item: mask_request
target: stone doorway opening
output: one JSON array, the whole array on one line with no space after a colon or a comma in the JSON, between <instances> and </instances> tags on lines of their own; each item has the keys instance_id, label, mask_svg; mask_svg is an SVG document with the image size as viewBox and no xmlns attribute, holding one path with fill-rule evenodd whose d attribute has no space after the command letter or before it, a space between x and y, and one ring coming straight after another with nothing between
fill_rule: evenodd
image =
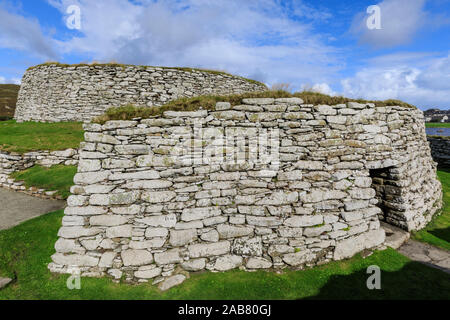
<instances>
[{"instance_id":1,"label":"stone doorway opening","mask_svg":"<svg viewBox=\"0 0 450 320\"><path fill-rule=\"evenodd\" d=\"M391 167L372 169L369 170L370 177L372 178L372 187L377 192L375 197L378 201L377 206L381 209L381 213L379 215L379 220L395 226L402 227L404 218L404 210L405 212L404 200L401 195L401 181L400 181L397 173L398 169L392 166Z\"/></svg>"}]
</instances>

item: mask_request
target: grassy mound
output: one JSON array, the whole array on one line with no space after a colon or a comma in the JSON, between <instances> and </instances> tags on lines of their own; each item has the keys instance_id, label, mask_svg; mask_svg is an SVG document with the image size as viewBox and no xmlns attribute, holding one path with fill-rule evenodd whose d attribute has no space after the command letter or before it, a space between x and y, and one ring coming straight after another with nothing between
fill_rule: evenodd
<instances>
[{"instance_id":1,"label":"grassy mound","mask_svg":"<svg viewBox=\"0 0 450 320\"><path fill-rule=\"evenodd\" d=\"M18 94L20 87L19 85L9 84L0 84L0 121L4 120L11 119L14 115L17 99Z\"/></svg>"},{"instance_id":2,"label":"grassy mound","mask_svg":"<svg viewBox=\"0 0 450 320\"><path fill-rule=\"evenodd\" d=\"M30 151L45 150L53 151L71 148L78 148L80 143L84 138L84 134L81 123L70 122L62 123L45 123L31 122L17 123L13 120L0 122L0 149L9 152L25 153Z\"/></svg>"},{"instance_id":3,"label":"grassy mound","mask_svg":"<svg viewBox=\"0 0 450 320\"><path fill-rule=\"evenodd\" d=\"M241 104L243 99L250 98L286 98L297 97L303 99L305 104L311 104L315 105L324 104L330 105L343 104L348 102L371 103L378 107L389 106L400 106L414 108L414 106L398 100L372 101L360 99L351 99L339 96L331 96L319 93L306 91L302 92L292 93L281 90L272 90L268 91L256 92L232 95L208 95L189 98L181 98L170 102L160 107L139 107L130 105L113 108L108 109L105 114L94 119L95 123L104 123L110 120L130 120L134 118L147 118L159 116L166 111L195 111L200 109L209 110L214 110L217 102L230 102L232 106Z\"/></svg>"},{"instance_id":4,"label":"grassy mound","mask_svg":"<svg viewBox=\"0 0 450 320\"><path fill-rule=\"evenodd\" d=\"M73 184L73 178L77 171L77 166L69 166L59 165L48 168L46 168L37 165L23 171L15 172L10 176L19 181L24 181L27 188L34 187L40 189L44 189L48 191L58 191L57 193L61 198L66 199L70 194L70 188Z\"/></svg>"}]
</instances>

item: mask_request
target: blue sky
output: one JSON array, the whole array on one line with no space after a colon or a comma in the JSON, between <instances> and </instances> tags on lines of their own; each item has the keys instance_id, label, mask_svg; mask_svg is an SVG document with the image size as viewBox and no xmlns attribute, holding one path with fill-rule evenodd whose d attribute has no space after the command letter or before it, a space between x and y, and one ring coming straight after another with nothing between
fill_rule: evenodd
<instances>
[{"instance_id":1,"label":"blue sky","mask_svg":"<svg viewBox=\"0 0 450 320\"><path fill-rule=\"evenodd\" d=\"M183 0L0 0L0 83L19 83L25 70L30 66L47 61L57 61L67 63L94 62L116 62L132 64L197 67L222 70L263 81L269 85L287 83L294 90L309 89L335 95L372 99L401 99L424 109L435 107L446 109L450 108L450 0L386 0L382 1L310 0ZM67 8L73 4L80 8L81 28L77 30L67 28ZM373 4L380 8L381 29L369 29L366 22L370 15L366 9Z\"/></svg>"}]
</instances>

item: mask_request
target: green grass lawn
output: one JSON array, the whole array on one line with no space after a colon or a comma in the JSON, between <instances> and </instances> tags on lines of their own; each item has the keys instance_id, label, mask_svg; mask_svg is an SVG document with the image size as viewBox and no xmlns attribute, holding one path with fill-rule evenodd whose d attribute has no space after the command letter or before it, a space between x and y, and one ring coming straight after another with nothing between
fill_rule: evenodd
<instances>
[{"instance_id":1,"label":"green grass lawn","mask_svg":"<svg viewBox=\"0 0 450 320\"><path fill-rule=\"evenodd\" d=\"M51 255L55 252L54 247L63 214L61 210L29 221L9 230L0 232L0 275L14 278L14 282L6 288L0 291L0 299L170 299L309 299L450 299L450 275L418 263L413 262L391 249L379 251L364 259L359 255L349 260L334 262L323 266L301 271L287 271L282 274L262 271L256 272L232 271L221 273L206 272L194 274L181 285L163 293L150 284L131 285L124 283L117 284L106 278L81 278L81 290L69 290L66 286L68 275L52 275L47 268ZM381 290L368 290L366 286L368 275L366 271L369 265L378 265L381 269Z\"/></svg>"},{"instance_id":2,"label":"green grass lawn","mask_svg":"<svg viewBox=\"0 0 450 320\"><path fill-rule=\"evenodd\" d=\"M0 149L11 152L25 153L30 151L45 150L55 151L56 150L63 150L69 148L78 148L80 143L84 139L83 135L82 124L77 122L55 123L43 123L31 122L17 123L13 120L0 122Z\"/></svg>"},{"instance_id":3,"label":"green grass lawn","mask_svg":"<svg viewBox=\"0 0 450 320\"><path fill-rule=\"evenodd\" d=\"M450 123L426 123L426 127L429 128L450 128Z\"/></svg>"},{"instance_id":4,"label":"green grass lawn","mask_svg":"<svg viewBox=\"0 0 450 320\"><path fill-rule=\"evenodd\" d=\"M417 232L412 232L412 237L417 240L429 243L436 246L449 250L450 250L450 169L439 169L438 172L438 176L442 184L443 190L443 199L444 203L443 206L442 213L434 218L430 224L425 228Z\"/></svg>"},{"instance_id":5,"label":"green grass lawn","mask_svg":"<svg viewBox=\"0 0 450 320\"><path fill-rule=\"evenodd\" d=\"M70 194L69 190L73 183L73 178L77 171L77 166L70 166L58 165L50 168L47 168L39 166L32 167L23 171L15 172L10 176L16 180L24 181L27 188L31 187L35 187L39 189L44 189L50 191L58 191L57 195L64 199L66 199Z\"/></svg>"}]
</instances>

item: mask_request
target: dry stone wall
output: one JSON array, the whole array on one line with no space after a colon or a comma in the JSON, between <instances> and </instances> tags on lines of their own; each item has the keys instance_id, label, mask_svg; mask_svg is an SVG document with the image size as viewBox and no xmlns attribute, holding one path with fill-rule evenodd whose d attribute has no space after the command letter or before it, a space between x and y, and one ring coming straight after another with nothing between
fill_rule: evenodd
<instances>
[{"instance_id":1,"label":"dry stone wall","mask_svg":"<svg viewBox=\"0 0 450 320\"><path fill-rule=\"evenodd\" d=\"M165 112L162 117L129 121L110 121L103 124L85 124L85 141L81 147L78 171L55 247L56 251L49 266L52 271L65 273L77 268L84 277L109 275L117 279L123 276L130 281L146 281L152 279L164 289L185 279L185 272L207 270L221 271L237 268L251 270L262 269L299 268L350 257L362 250L379 246L385 239L384 230L380 228L380 219L410 230L421 229L441 206L441 187L436 177L436 166L431 158L421 111L402 107L376 107L371 104L307 105L299 98L283 99L245 99L242 105L231 107L229 103L218 103L215 111Z\"/></svg>"},{"instance_id":2,"label":"dry stone wall","mask_svg":"<svg viewBox=\"0 0 450 320\"><path fill-rule=\"evenodd\" d=\"M45 167L50 167L56 165L72 165L74 166L78 164L78 150L74 149L65 149L67 150L53 151L38 151L28 152L23 154L0 151L0 187L11 189L28 193L34 195L53 196L57 191L48 191L32 187L27 189L22 181L16 181L10 177L12 173L30 168L36 165L39 165Z\"/></svg>"},{"instance_id":3,"label":"dry stone wall","mask_svg":"<svg viewBox=\"0 0 450 320\"><path fill-rule=\"evenodd\" d=\"M444 137L438 138L430 136L428 136L428 141L430 145L431 149L431 154L434 160L441 166L446 167L450 167L450 138L448 137Z\"/></svg>"},{"instance_id":4,"label":"dry stone wall","mask_svg":"<svg viewBox=\"0 0 450 320\"><path fill-rule=\"evenodd\" d=\"M190 97L208 94L232 94L268 90L264 85L235 76L196 70L186 71L175 69L153 67L93 65L73 66L64 66L56 64L39 66L29 69L24 75L19 93L15 114L15 119L19 121L38 121L45 122L78 121L89 120L94 117L103 114L108 108L131 104L142 106L159 106L172 100L182 97Z\"/></svg>"}]
</instances>

